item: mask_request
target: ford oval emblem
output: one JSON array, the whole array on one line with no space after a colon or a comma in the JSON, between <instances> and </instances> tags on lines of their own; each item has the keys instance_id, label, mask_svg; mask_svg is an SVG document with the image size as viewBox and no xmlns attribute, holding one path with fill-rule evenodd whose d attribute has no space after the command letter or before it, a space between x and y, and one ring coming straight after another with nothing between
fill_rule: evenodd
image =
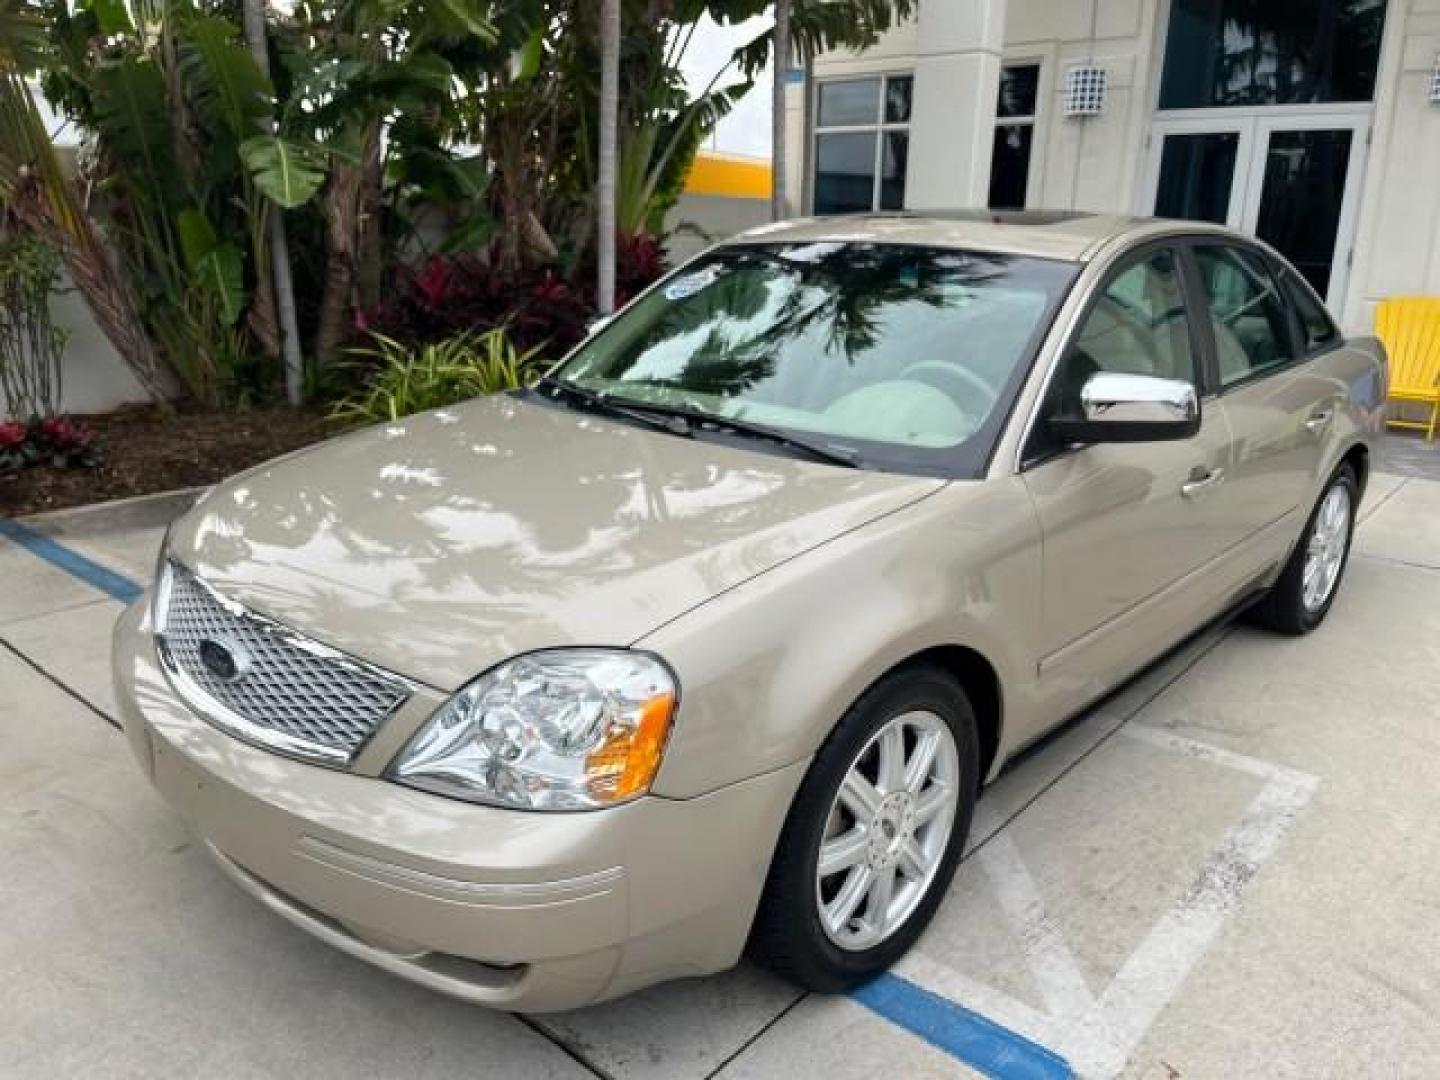
<instances>
[{"instance_id":1,"label":"ford oval emblem","mask_svg":"<svg viewBox=\"0 0 1440 1080\"><path fill-rule=\"evenodd\" d=\"M221 683L232 683L242 678L250 666L251 661L244 649L232 642L208 639L201 640L197 650L199 659L208 674Z\"/></svg>"}]
</instances>

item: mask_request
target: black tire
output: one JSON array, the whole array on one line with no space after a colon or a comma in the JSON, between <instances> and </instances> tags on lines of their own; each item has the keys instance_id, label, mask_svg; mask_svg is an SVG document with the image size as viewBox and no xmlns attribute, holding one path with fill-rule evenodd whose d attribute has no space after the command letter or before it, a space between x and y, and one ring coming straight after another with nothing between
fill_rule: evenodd
<instances>
[{"instance_id":1,"label":"black tire","mask_svg":"<svg viewBox=\"0 0 1440 1080\"><path fill-rule=\"evenodd\" d=\"M979 751L974 710L959 683L945 671L929 664L898 669L877 682L849 709L817 753L797 793L778 842L751 934L750 953L760 962L806 988L823 993L847 992L889 967L905 953L928 924L945 895L963 851L978 791ZM959 767L952 830L927 889L907 918L877 945L861 950L845 950L832 941L821 924L816 879L819 854L831 808L851 765L888 721L914 711L928 711L941 719L954 737Z\"/></svg>"},{"instance_id":2,"label":"black tire","mask_svg":"<svg viewBox=\"0 0 1440 1080\"><path fill-rule=\"evenodd\" d=\"M1340 589L1348 562L1359 499L1359 484L1353 468L1347 463L1337 469L1323 490L1290 557L1276 582L1263 598L1248 610L1247 617L1251 622L1280 633L1299 636L1309 633L1323 621ZM1345 532L1343 552L1335 581L1327 596L1319 606L1312 609L1304 602L1304 573L1308 550L1321 509L1330 493L1337 485L1345 487L1349 497L1349 518Z\"/></svg>"}]
</instances>

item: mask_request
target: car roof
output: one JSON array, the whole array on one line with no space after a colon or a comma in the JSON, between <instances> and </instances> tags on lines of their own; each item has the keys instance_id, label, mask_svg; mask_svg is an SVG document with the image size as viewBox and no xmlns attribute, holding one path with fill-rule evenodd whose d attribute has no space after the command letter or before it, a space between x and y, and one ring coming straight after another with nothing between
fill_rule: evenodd
<instances>
[{"instance_id":1,"label":"car roof","mask_svg":"<svg viewBox=\"0 0 1440 1080\"><path fill-rule=\"evenodd\" d=\"M1087 262L1113 241L1184 231L1224 232L1213 227L1162 219L1071 211L1013 211L957 210L892 212L799 219L762 226L736 236L729 243L765 243L856 242L910 244L975 250Z\"/></svg>"}]
</instances>

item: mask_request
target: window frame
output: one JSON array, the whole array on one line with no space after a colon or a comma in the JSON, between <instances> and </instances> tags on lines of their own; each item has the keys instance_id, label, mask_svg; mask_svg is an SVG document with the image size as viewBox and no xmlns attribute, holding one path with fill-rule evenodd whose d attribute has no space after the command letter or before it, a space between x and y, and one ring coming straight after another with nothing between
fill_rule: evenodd
<instances>
[{"instance_id":1,"label":"window frame","mask_svg":"<svg viewBox=\"0 0 1440 1080\"><path fill-rule=\"evenodd\" d=\"M1346 336L1323 299L1303 276L1278 254L1266 251L1274 275L1277 279L1290 312L1296 351L1302 362L1324 355L1345 345ZM1330 340L1312 346L1304 318L1293 294L1297 291L1311 300L1323 315L1332 332Z\"/></svg>"},{"instance_id":2,"label":"window frame","mask_svg":"<svg viewBox=\"0 0 1440 1080\"><path fill-rule=\"evenodd\" d=\"M1025 210L1031 206L1031 182L1034 178L1037 145L1036 141L1040 133L1040 108L1045 96L1045 81L1047 66L1042 58L1030 56L1016 56L1003 59L1001 63L1001 77L1002 83L1005 69L1036 68L1035 100L1032 112L1026 116L1004 117L999 115L998 106L993 127L989 167L989 181L993 186L995 152L994 141L1003 127L1028 127L1030 131L1030 146L1027 156L1025 174L1025 194L1022 206L998 208L1004 210ZM987 184L987 209L998 209L989 203Z\"/></svg>"},{"instance_id":3,"label":"window frame","mask_svg":"<svg viewBox=\"0 0 1440 1080\"><path fill-rule=\"evenodd\" d=\"M1204 298L1196 291L1200 284L1190 260L1190 238L1179 235L1148 237L1118 255L1094 287L1067 329L1063 340L1054 355L1039 389L1026 431L1019 443L1019 473L1024 473L1084 448L1037 444L1048 416L1046 406L1051 388L1072 348L1083 332L1093 311L1115 280L1141 262L1148 261L1157 251L1168 250L1172 253L1179 277L1196 380L1194 384L1200 403L1200 418L1203 424L1205 402L1215 397L1210 378L1211 356L1207 350L1207 335L1200 335L1197 326L1197 301Z\"/></svg>"},{"instance_id":4,"label":"window frame","mask_svg":"<svg viewBox=\"0 0 1440 1080\"><path fill-rule=\"evenodd\" d=\"M815 196L818 185L820 136L831 134L871 134L874 144L871 200L869 210L843 211L824 211L827 215L879 212L884 179L883 172L886 133L903 132L909 140L913 120L914 98L914 70L897 69L872 72L844 74L812 80L811 87L808 178L809 182L808 201L810 214L823 213L815 209ZM820 96L824 87L835 84L873 80L880 82L875 117L872 123L822 126L820 122ZM912 86L910 118L902 122L886 122L885 116L889 80L910 78Z\"/></svg>"},{"instance_id":5,"label":"window frame","mask_svg":"<svg viewBox=\"0 0 1440 1080\"><path fill-rule=\"evenodd\" d=\"M1275 258L1269 251L1240 236L1216 235L1191 237L1186 244L1186 257L1195 290L1192 300L1204 314L1202 336L1205 347L1207 378L1212 394L1220 397L1295 368L1311 359L1298 313L1286 295L1280 271ZM1218 344L1211 321L1208 291L1198 262L1197 251L1203 248L1229 248L1248 253L1268 274L1284 310L1291 355L1290 360L1259 370L1253 370L1243 378L1226 385L1221 380L1219 371ZM1336 341L1343 342L1343 335Z\"/></svg>"}]
</instances>

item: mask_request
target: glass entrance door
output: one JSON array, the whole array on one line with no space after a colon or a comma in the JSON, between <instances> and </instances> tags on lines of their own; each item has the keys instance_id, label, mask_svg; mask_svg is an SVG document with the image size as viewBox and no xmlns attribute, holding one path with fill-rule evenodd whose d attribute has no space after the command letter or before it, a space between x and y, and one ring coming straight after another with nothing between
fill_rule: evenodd
<instances>
[{"instance_id":1,"label":"glass entrance door","mask_svg":"<svg viewBox=\"0 0 1440 1080\"><path fill-rule=\"evenodd\" d=\"M1354 227L1368 116L1352 112L1308 115L1288 110L1280 115L1268 114L1157 120L1152 134L1144 210L1160 216L1221 223L1259 237L1289 258L1333 308L1339 308L1344 294Z\"/></svg>"}]
</instances>

